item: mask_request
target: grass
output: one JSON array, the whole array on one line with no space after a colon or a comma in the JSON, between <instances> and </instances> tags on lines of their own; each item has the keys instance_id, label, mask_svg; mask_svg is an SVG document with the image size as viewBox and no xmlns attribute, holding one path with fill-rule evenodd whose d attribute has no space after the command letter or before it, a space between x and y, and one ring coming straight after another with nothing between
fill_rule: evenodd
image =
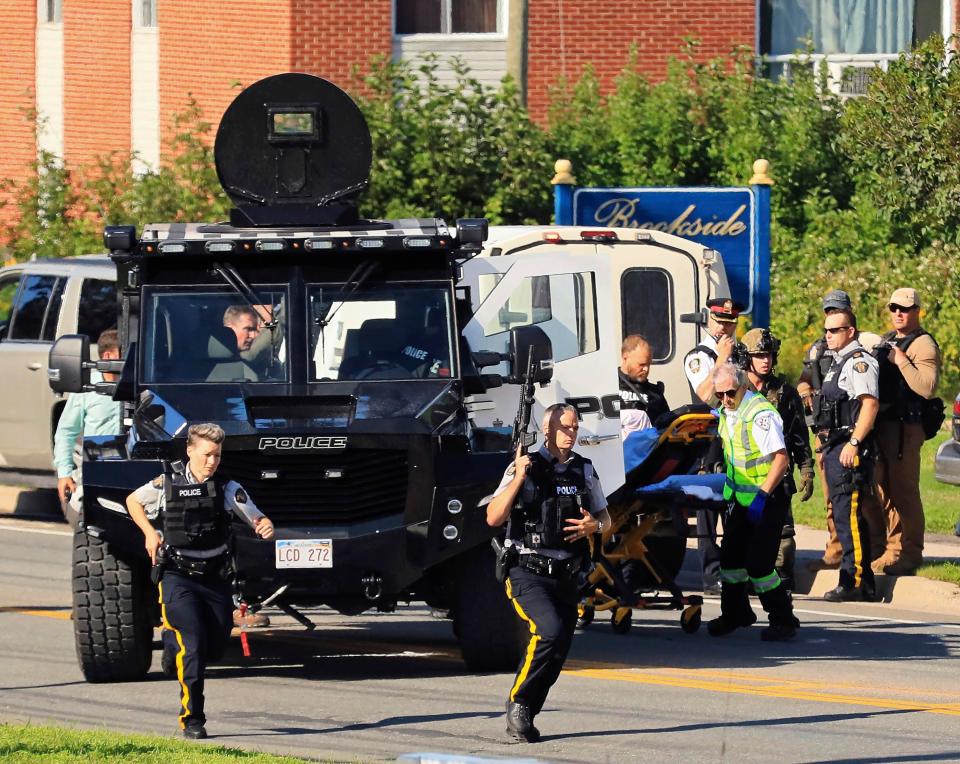
<instances>
[{"instance_id":1,"label":"grass","mask_svg":"<svg viewBox=\"0 0 960 764\"><path fill-rule=\"evenodd\" d=\"M925 442L921 452L921 464L920 487L926 522L927 533L952 534L960 512L960 486L951 485L938 482L934 476L934 459L939 445L951 437L947 430L943 430L941 434ZM793 504L794 519L796 523L820 529L826 529L825 510L818 484L812 498L806 504L795 500Z\"/></svg>"},{"instance_id":2,"label":"grass","mask_svg":"<svg viewBox=\"0 0 960 764\"><path fill-rule=\"evenodd\" d=\"M25 762L43 762L47 764L85 764L89 762L113 762L127 764L193 764L197 762L204 764L264 764L303 763L304 759L278 756L155 736L119 734L106 731L85 731L53 726L25 724L0 724L0 760L7 764Z\"/></svg>"},{"instance_id":3,"label":"grass","mask_svg":"<svg viewBox=\"0 0 960 764\"><path fill-rule=\"evenodd\" d=\"M939 561L931 563L925 563L918 569L917 574L926 578L952 583L960 585L960 564L949 561Z\"/></svg>"}]
</instances>

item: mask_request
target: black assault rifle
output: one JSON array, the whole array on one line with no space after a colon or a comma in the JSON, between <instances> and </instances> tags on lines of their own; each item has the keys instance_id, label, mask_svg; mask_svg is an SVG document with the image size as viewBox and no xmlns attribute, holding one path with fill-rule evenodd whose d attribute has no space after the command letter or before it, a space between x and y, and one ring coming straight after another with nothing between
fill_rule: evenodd
<instances>
[{"instance_id":1,"label":"black assault rifle","mask_svg":"<svg viewBox=\"0 0 960 764\"><path fill-rule=\"evenodd\" d=\"M519 446L525 454L529 447L535 443L537 438L536 433L529 432L529 426L535 394L534 372L535 368L534 346L530 345L528 352L528 357L525 375L522 380L519 407L514 421L511 445L511 453L515 455Z\"/></svg>"}]
</instances>

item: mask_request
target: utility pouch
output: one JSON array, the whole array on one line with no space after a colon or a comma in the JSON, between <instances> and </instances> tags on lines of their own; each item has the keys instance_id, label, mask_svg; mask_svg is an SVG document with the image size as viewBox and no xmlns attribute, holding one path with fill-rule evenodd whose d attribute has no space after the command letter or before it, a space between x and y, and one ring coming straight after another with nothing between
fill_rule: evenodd
<instances>
[{"instance_id":1,"label":"utility pouch","mask_svg":"<svg viewBox=\"0 0 960 764\"><path fill-rule=\"evenodd\" d=\"M940 397L923 400L921 404L920 419L925 438L929 440L937 435L945 418L944 403L942 399Z\"/></svg>"}]
</instances>

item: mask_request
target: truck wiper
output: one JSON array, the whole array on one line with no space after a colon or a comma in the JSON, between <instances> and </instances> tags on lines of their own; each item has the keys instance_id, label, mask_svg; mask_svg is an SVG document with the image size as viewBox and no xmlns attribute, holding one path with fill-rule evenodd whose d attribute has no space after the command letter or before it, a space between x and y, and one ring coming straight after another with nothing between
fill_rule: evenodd
<instances>
[{"instance_id":1,"label":"truck wiper","mask_svg":"<svg viewBox=\"0 0 960 764\"><path fill-rule=\"evenodd\" d=\"M272 332L277 328L278 324L271 311L269 317L265 318L259 308L265 303L230 264L214 262L211 270L218 275L242 297L254 312L264 323L264 327Z\"/></svg>"},{"instance_id":2,"label":"truck wiper","mask_svg":"<svg viewBox=\"0 0 960 764\"><path fill-rule=\"evenodd\" d=\"M359 264L350 275L337 294L330 302L331 307L337 302L336 308L328 315L314 319L316 323L324 330L333 319L344 302L343 298L358 291L361 287L378 268L379 264L376 260L368 260Z\"/></svg>"}]
</instances>

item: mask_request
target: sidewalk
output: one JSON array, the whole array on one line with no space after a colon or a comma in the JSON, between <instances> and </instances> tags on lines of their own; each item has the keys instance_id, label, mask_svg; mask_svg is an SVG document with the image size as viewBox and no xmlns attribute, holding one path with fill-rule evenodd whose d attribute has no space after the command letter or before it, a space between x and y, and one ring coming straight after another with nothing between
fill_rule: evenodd
<instances>
[{"instance_id":1,"label":"sidewalk","mask_svg":"<svg viewBox=\"0 0 960 764\"><path fill-rule=\"evenodd\" d=\"M950 583L932 580L917 576L902 577L888 576L877 576L877 589L884 602L900 608L960 617L960 586ZM795 594L818 598L837 585L838 576L837 570L821 570L814 574L807 570L807 563L821 557L826 545L827 532L804 526L796 526L797 558L795 569ZM925 538L924 558L926 562L943 561L953 561L960 564L960 538L929 534ZM875 603L876 607L882 609L882 603Z\"/></svg>"}]
</instances>

